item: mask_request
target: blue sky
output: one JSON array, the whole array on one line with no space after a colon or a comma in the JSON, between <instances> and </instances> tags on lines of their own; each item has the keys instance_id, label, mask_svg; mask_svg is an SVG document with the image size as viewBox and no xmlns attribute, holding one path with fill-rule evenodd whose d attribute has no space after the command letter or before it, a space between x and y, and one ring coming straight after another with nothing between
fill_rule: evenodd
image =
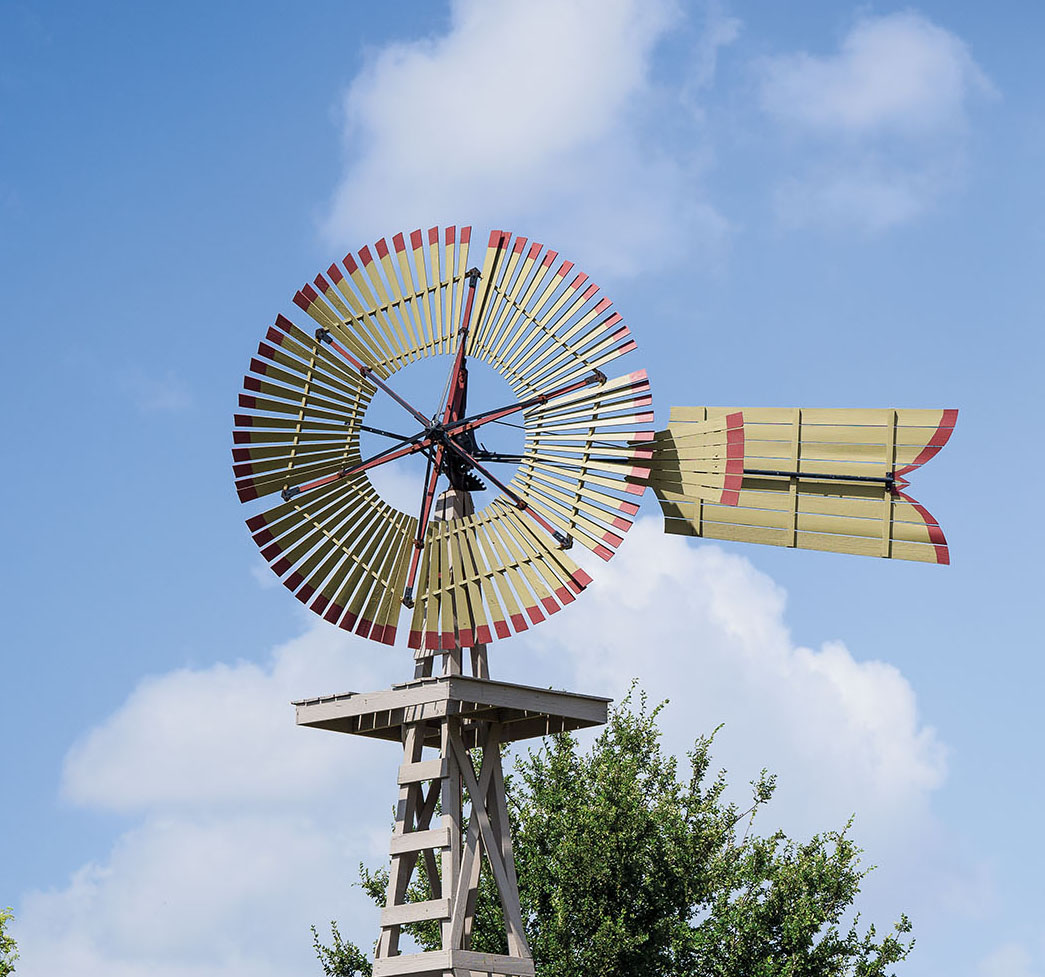
<instances>
[{"instance_id":1,"label":"blue sky","mask_svg":"<svg viewBox=\"0 0 1045 977\"><path fill-rule=\"evenodd\" d=\"M857 816L854 832L878 869L867 882L866 919L885 924L907 910L919 941L904 974L1034 977L1045 975L1045 918L1034 842L1045 792L1041 783L1040 454L1026 444L1040 392L1045 120L1040 48L1045 12L1038 5L604 2L456 4L0 4L0 250L8 425L0 777L0 903L15 905L25 975L232 975L310 969L307 924L335 916L363 943L377 920L350 885L359 859L381 863L396 759L386 748L293 728L290 698L402 680L410 660L317 623L271 580L243 526L229 471L231 413L253 347L298 286L347 250L400 230L450 223L507 228L554 245L600 283L634 330L663 423L671 404L959 407L955 437L911 485L949 534L950 568L663 538L654 505L582 601L537 631L492 647L493 674L620 697L634 675L655 696L670 695L668 738L676 749L725 721L717 756L740 786L766 766L780 773L781 793L765 825L807 834Z\"/></svg>"}]
</instances>

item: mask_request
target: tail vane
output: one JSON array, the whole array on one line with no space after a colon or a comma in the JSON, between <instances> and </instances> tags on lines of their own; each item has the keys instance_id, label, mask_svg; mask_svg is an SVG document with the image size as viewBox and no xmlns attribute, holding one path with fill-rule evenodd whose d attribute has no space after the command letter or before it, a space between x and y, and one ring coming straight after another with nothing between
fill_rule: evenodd
<instances>
[{"instance_id":1,"label":"tail vane","mask_svg":"<svg viewBox=\"0 0 1045 977\"><path fill-rule=\"evenodd\" d=\"M949 551L942 529L926 508L905 493L908 475L935 455L947 443L957 418L956 410L674 407L668 429L657 433L650 482L661 504L668 533L944 564L949 563Z\"/></svg>"}]
</instances>

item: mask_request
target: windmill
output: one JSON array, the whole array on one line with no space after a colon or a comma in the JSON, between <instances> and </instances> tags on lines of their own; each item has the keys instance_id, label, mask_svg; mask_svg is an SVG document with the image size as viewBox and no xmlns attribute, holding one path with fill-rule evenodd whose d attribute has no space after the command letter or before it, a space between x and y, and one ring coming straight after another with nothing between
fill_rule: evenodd
<instances>
[{"instance_id":1,"label":"windmill","mask_svg":"<svg viewBox=\"0 0 1045 977\"><path fill-rule=\"evenodd\" d=\"M948 564L948 546L936 519L906 492L909 475L944 447L956 421L954 410L673 407L667 428L655 432L650 381L644 369L608 367L637 348L620 316L590 278L544 245L496 229L473 265L470 226L397 234L345 257L296 293L293 301L312 321L306 328L280 314L251 361L235 421L234 472L241 501L267 500L268 506L246 521L264 557L296 597L332 624L384 645L406 644L414 658L414 678L385 691L324 696L295 702L298 724L398 742L403 750L386 902L374 962L374 975L533 975L519 901L499 753L504 743L603 723L609 699L496 681L489 676L487 645L533 627L574 600L593 580L569 554L575 545L609 561L623 541L648 487L657 495L669 533ZM491 955L470 950L480 873L485 860L501 900L508 954ZM412 456L425 462L415 512L399 511L376 491L368 473ZM403 395L396 373L435 355L444 357L449 375L440 404L415 405ZM477 410L469 400L469 361L479 360L499 372L515 398ZM401 927L422 920L441 921L441 951L401 952ZM397 406L404 435L365 423L371 402L380 397ZM522 426L522 451L488 450L484 440L505 423ZM419 863L426 867L427 899L410 901L408 888ZM381 439L384 446L363 458L361 435ZM477 509L473 495L490 490L493 500Z\"/></svg>"}]
</instances>

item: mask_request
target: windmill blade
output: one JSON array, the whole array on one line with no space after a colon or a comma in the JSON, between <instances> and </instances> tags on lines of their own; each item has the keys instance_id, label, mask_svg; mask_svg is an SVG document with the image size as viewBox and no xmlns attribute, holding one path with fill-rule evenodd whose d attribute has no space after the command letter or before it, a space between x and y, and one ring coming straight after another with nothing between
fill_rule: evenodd
<instances>
[{"instance_id":1,"label":"windmill blade","mask_svg":"<svg viewBox=\"0 0 1045 977\"><path fill-rule=\"evenodd\" d=\"M955 410L934 410L672 407L669 427L656 435L649 482L661 504L668 533L945 564L949 562L949 551L942 529L929 511L902 490L909 484L906 476L934 456L948 441L958 416Z\"/></svg>"}]
</instances>

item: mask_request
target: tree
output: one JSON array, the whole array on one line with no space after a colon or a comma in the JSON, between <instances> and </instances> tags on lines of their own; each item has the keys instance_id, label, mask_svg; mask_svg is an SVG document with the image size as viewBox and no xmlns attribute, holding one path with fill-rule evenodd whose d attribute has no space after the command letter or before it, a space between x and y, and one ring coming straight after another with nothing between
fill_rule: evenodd
<instances>
[{"instance_id":1,"label":"tree","mask_svg":"<svg viewBox=\"0 0 1045 977\"><path fill-rule=\"evenodd\" d=\"M14 972L14 963L18 958L16 942L6 931L6 924L14 918L13 909L0 909L0 977L6 977Z\"/></svg>"},{"instance_id":2,"label":"tree","mask_svg":"<svg viewBox=\"0 0 1045 977\"><path fill-rule=\"evenodd\" d=\"M582 754L574 737L563 733L517 759L509 787L510 811L523 914L539 977L735 977L883 977L911 951L910 924L903 914L882 939L873 926L861 933L858 916L845 923L869 868L860 867L861 851L849 837L850 825L797 842L778 831L762 838L753 831L755 818L772 797L776 780L763 770L746 811L724 801L725 773L710 774L712 736L699 739L688 756L687 777L679 780L679 761L662 751L657 709L649 710L644 696L635 710L629 697L613 713L591 750ZM485 873L472 948L493 953L507 952L495 888ZM361 868L362 886L378 905L383 904L388 873ZM438 923L426 922L405 927L423 949L439 948ZM414 899L428 898L423 873L414 884ZM326 970L329 977L342 977L357 971Z\"/></svg>"}]
</instances>

